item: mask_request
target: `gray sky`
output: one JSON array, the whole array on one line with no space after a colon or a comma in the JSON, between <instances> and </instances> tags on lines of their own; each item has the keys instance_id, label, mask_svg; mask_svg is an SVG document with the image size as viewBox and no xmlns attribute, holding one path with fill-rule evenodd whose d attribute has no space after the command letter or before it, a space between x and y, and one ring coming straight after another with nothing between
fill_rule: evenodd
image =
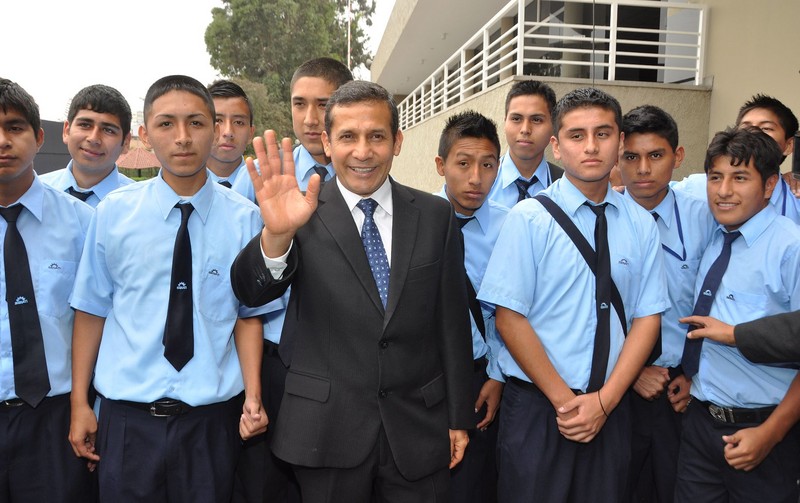
<instances>
[{"instance_id":1,"label":"gray sky","mask_svg":"<svg viewBox=\"0 0 800 503\"><path fill-rule=\"evenodd\" d=\"M12 0L5 5L3 11L3 28L4 50L0 62L0 76L18 82L37 100L43 119L64 121L69 100L80 88L97 83L107 84L121 91L134 111L142 110L142 99L149 85L160 77L171 74L186 74L208 84L219 76L209 64L209 56L205 49L204 32L211 19L211 8L223 5L220 0L139 0L135 2L120 2L105 0L59 0L25 1ZM370 30L370 49L376 49L395 0L378 0L373 26Z\"/></svg>"}]
</instances>

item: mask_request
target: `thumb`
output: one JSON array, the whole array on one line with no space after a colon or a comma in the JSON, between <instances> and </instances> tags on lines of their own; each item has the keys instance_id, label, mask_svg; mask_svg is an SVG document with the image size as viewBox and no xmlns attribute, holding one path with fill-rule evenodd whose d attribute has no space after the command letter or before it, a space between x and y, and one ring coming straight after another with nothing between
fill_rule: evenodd
<instances>
[{"instance_id":1,"label":"thumb","mask_svg":"<svg viewBox=\"0 0 800 503\"><path fill-rule=\"evenodd\" d=\"M724 442L733 446L734 445L738 444L740 439L738 438L737 434L732 434L734 435L723 435L722 438Z\"/></svg>"}]
</instances>

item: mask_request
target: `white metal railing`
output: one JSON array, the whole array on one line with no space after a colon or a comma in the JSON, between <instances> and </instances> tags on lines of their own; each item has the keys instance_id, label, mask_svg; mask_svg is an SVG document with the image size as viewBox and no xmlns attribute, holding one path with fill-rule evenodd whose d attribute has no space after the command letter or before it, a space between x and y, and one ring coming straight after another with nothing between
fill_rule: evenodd
<instances>
[{"instance_id":1,"label":"white metal railing","mask_svg":"<svg viewBox=\"0 0 800 503\"><path fill-rule=\"evenodd\" d=\"M665 1L639 0L512 0L399 104L401 127L408 128L514 75L530 75L548 77L566 77L591 81L609 81L622 80L697 85L702 84L708 7L704 5Z\"/></svg>"}]
</instances>

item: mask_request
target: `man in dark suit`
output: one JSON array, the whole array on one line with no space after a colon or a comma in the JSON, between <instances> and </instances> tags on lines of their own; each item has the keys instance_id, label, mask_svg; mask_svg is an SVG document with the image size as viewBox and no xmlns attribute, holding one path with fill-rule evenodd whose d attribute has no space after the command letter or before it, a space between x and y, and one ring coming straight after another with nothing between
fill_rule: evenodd
<instances>
[{"instance_id":1,"label":"man in dark suit","mask_svg":"<svg viewBox=\"0 0 800 503\"><path fill-rule=\"evenodd\" d=\"M733 326L711 317L693 316L685 318L681 322L695 325L699 327L689 332L688 337L692 339L705 337L729 345L736 345L743 355L748 359L756 363L775 363L800 362L800 310L771 316Z\"/></svg>"},{"instance_id":2,"label":"man in dark suit","mask_svg":"<svg viewBox=\"0 0 800 503\"><path fill-rule=\"evenodd\" d=\"M304 196L298 189L291 155L280 160L274 132L269 131L253 144L262 169L261 175L248 163L265 225L262 233L250 242L234 263L231 273L236 294L245 304L258 305L279 297L291 283L292 288L279 351L289 369L272 448L276 455L294 466L305 503L324 501L443 501L449 481L449 469L462 458L473 413L470 386L472 359L465 276L458 228L447 201L401 185L388 178L392 160L400 151L402 140L396 108L385 88L360 80L343 85L327 102L323 143L326 155L331 158L337 176L320 190L319 175L313 175ZM283 152L292 150L288 139L282 140Z\"/></svg>"}]
</instances>

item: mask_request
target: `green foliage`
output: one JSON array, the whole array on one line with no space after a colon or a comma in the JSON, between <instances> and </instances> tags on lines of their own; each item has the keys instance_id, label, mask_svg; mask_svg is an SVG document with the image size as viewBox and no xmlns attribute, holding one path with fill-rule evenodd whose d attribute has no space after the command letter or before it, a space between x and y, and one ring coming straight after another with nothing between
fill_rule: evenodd
<instances>
[{"instance_id":1,"label":"green foliage","mask_svg":"<svg viewBox=\"0 0 800 503\"><path fill-rule=\"evenodd\" d=\"M290 108L288 102L279 102L270 94L266 85L239 77L230 79L241 86L248 96L254 109L254 118L255 134L260 137L267 128L275 130L279 138L293 136ZM248 147L248 154L252 154L252 147Z\"/></svg>"}]
</instances>

